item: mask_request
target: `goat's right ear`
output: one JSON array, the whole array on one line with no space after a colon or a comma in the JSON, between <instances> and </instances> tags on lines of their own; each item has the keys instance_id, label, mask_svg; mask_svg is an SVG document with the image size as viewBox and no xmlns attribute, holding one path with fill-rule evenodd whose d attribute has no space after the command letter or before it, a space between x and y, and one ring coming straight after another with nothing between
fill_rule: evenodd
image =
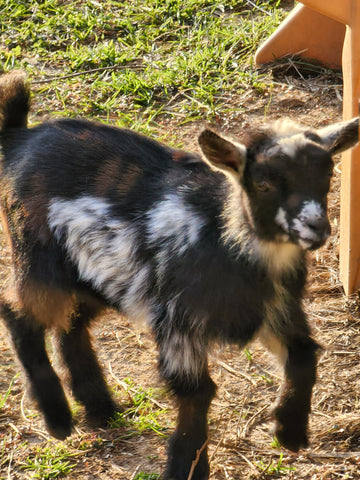
<instances>
[{"instance_id":1,"label":"goat's right ear","mask_svg":"<svg viewBox=\"0 0 360 480\"><path fill-rule=\"evenodd\" d=\"M218 168L229 171L229 170L241 176L244 170L247 156L247 149L243 144L236 143L224 138L213 131L206 128L199 136L198 141L204 155L212 165Z\"/></svg>"},{"instance_id":2,"label":"goat's right ear","mask_svg":"<svg viewBox=\"0 0 360 480\"><path fill-rule=\"evenodd\" d=\"M316 134L321 138L321 143L329 152L332 155L340 153L352 147L359 142L359 116L352 119L353 120L340 122L323 128L316 131Z\"/></svg>"}]
</instances>

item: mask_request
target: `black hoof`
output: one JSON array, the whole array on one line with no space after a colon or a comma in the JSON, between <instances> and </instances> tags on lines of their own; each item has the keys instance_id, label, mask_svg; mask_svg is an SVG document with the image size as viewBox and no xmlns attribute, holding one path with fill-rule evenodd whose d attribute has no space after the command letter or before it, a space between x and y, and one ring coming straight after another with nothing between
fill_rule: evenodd
<instances>
[{"instance_id":1,"label":"black hoof","mask_svg":"<svg viewBox=\"0 0 360 480\"><path fill-rule=\"evenodd\" d=\"M109 426L109 422L116 416L116 413L123 413L124 410L113 402L109 402L104 404L86 408L86 419L89 424L93 427L105 427Z\"/></svg>"},{"instance_id":2,"label":"black hoof","mask_svg":"<svg viewBox=\"0 0 360 480\"><path fill-rule=\"evenodd\" d=\"M302 448L306 448L309 444L306 431L302 428L297 428L297 425L290 426L286 426L276 423L274 431L275 437L282 446L294 452L298 452Z\"/></svg>"},{"instance_id":3,"label":"black hoof","mask_svg":"<svg viewBox=\"0 0 360 480\"><path fill-rule=\"evenodd\" d=\"M71 435L72 429L73 424L72 419L70 412L66 412L66 414L60 415L56 418L51 419L47 418L45 419L48 432L54 437L60 440L64 440L66 438Z\"/></svg>"},{"instance_id":4,"label":"black hoof","mask_svg":"<svg viewBox=\"0 0 360 480\"><path fill-rule=\"evenodd\" d=\"M44 413L45 421L47 429L51 435L60 440L63 440L67 437L71 435L73 424L71 412L67 404L63 402L54 402L51 406L51 408L47 408Z\"/></svg>"},{"instance_id":5,"label":"black hoof","mask_svg":"<svg viewBox=\"0 0 360 480\"><path fill-rule=\"evenodd\" d=\"M50 434L54 437L59 440L64 440L69 436L70 436L72 431L72 427L67 426L65 427L61 425L59 426L51 426L47 425L47 429Z\"/></svg>"}]
</instances>

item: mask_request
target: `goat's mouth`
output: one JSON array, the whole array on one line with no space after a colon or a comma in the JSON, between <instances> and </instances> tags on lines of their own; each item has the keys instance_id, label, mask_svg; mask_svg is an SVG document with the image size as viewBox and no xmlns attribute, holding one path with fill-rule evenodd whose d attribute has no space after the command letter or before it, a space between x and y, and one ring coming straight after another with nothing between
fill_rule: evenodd
<instances>
[{"instance_id":1,"label":"goat's mouth","mask_svg":"<svg viewBox=\"0 0 360 480\"><path fill-rule=\"evenodd\" d=\"M300 237L296 240L300 247L301 247L305 250L311 250L309 251L315 250L321 247L325 244L328 237L327 235L326 238L315 240L304 239Z\"/></svg>"},{"instance_id":2,"label":"goat's mouth","mask_svg":"<svg viewBox=\"0 0 360 480\"><path fill-rule=\"evenodd\" d=\"M292 228L289 233L291 238L293 242L299 245L302 249L307 250L315 250L323 246L326 242L330 234L330 224L322 229L314 231L314 229L310 227L304 228L300 230L300 232L298 228Z\"/></svg>"},{"instance_id":3,"label":"goat's mouth","mask_svg":"<svg viewBox=\"0 0 360 480\"><path fill-rule=\"evenodd\" d=\"M329 236L328 234L324 234L322 237L316 238L312 238L300 236L297 231L291 231L288 233L284 233L277 235L277 240L281 243L287 243L289 242L297 245L304 250L311 250L309 251L315 250L323 246L326 242Z\"/></svg>"},{"instance_id":4,"label":"goat's mouth","mask_svg":"<svg viewBox=\"0 0 360 480\"><path fill-rule=\"evenodd\" d=\"M305 250L315 250L323 246L331 233L331 229L329 221L327 217L326 210L320 203L313 201L304 202L299 213L295 216L289 215L283 208L279 208L275 220L282 233L279 237L283 237L283 241L287 240L298 245Z\"/></svg>"}]
</instances>

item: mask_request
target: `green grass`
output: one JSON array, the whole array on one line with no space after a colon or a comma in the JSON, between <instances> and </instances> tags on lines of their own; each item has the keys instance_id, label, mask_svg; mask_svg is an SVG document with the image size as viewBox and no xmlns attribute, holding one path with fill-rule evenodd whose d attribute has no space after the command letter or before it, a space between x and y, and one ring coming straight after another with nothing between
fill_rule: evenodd
<instances>
[{"instance_id":1,"label":"green grass","mask_svg":"<svg viewBox=\"0 0 360 480\"><path fill-rule=\"evenodd\" d=\"M127 386L126 391L128 397L131 403L125 411L121 413L117 413L110 423L110 428L116 428L127 427L124 435L127 436L139 435L147 431L151 431L162 437L167 437L166 416L167 410L159 407L158 403L154 398L154 393L153 389L145 389L141 387L135 387L135 383L126 378L125 382Z\"/></svg>"},{"instance_id":2,"label":"green grass","mask_svg":"<svg viewBox=\"0 0 360 480\"><path fill-rule=\"evenodd\" d=\"M278 460L276 461L271 460L269 464L260 460L255 463L257 467L262 473L262 478L266 478L268 476L287 476L290 472L294 472L296 469L293 467L284 465L283 453L281 453Z\"/></svg>"},{"instance_id":3,"label":"green grass","mask_svg":"<svg viewBox=\"0 0 360 480\"><path fill-rule=\"evenodd\" d=\"M160 477L160 475L155 473L151 473L139 472L134 478L134 480L158 480Z\"/></svg>"},{"instance_id":4,"label":"green grass","mask_svg":"<svg viewBox=\"0 0 360 480\"><path fill-rule=\"evenodd\" d=\"M18 379L19 374L16 374L12 379L6 392L4 395L0 395L0 414L2 409L3 409L10 394L14 383L16 379L17 377Z\"/></svg>"},{"instance_id":5,"label":"green grass","mask_svg":"<svg viewBox=\"0 0 360 480\"><path fill-rule=\"evenodd\" d=\"M279 1L253 1L259 8L252 8L246 0L137 0L131 2L83 0L71 2L23 0L4 0L0 13L0 63L5 71L20 67L27 70L43 100L37 109L42 112L54 108L67 117L79 114L93 117L142 130L156 129L158 120L167 115L181 123L204 118L211 119L231 109L231 95L253 86L254 90L263 88L262 78L254 67L252 57L260 41L267 37L278 25L284 14L277 6Z\"/></svg>"},{"instance_id":6,"label":"green grass","mask_svg":"<svg viewBox=\"0 0 360 480\"><path fill-rule=\"evenodd\" d=\"M44 480L53 479L69 474L75 466L75 463L70 461L72 457L77 455L69 452L63 445L53 445L49 444L49 446L42 448L37 448L35 452L32 455L28 456L22 468L31 474L31 478L35 478Z\"/></svg>"}]
</instances>

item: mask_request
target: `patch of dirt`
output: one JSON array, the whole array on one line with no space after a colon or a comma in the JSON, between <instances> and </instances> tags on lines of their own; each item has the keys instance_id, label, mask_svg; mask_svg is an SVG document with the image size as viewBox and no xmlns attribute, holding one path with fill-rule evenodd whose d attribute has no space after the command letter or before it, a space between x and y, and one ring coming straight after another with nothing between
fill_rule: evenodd
<instances>
[{"instance_id":1,"label":"patch of dirt","mask_svg":"<svg viewBox=\"0 0 360 480\"><path fill-rule=\"evenodd\" d=\"M229 347L215 350L211 356L210 367L213 378L219 388L210 412L210 439L211 479L223 480L278 478L316 480L360 479L360 380L358 363L360 346L359 327L360 300L356 295L348 299L344 298L338 274L339 224L339 198L341 159L337 158L334 178L329 200L332 237L325 247L309 256L309 286L305 305L315 336L324 348L320 358L310 423L311 446L297 454L271 446L271 407L281 386L281 372L273 358L257 343L250 345L251 356ZM24 393L24 380L22 376L16 378L8 398L0 413L0 479L19 479L32 478L32 473L21 469L28 456L34 455L38 448L56 449L60 445L76 455L68 459L75 468L63 478L89 480L134 479L139 472L161 473L165 464L167 439L149 428L141 433L129 425L105 430L92 428L87 425L81 408L76 408L77 425L72 436L63 443L50 439L37 410ZM236 112L217 119L212 126L231 135L240 136L248 126L287 117L311 126L325 125L341 119L342 101L341 80L337 74L330 78L326 75L293 77L285 71L278 73L273 84L260 93L252 91L234 95L229 101ZM157 419L170 435L176 417L172 400L159 380L156 371L156 353L149 331L111 313L102 319L94 330L99 355L109 382L118 401L129 404L129 392L125 392L124 381L127 377L135 383L135 388L154 389L153 400L168 410ZM2 324L0 324L0 395L6 392L12 379L20 370ZM179 127L173 120L163 118L163 129L177 131L179 139L190 148L196 148L196 135L204 127L200 123ZM0 247L0 272L5 279L8 256L3 240Z\"/></svg>"}]
</instances>

